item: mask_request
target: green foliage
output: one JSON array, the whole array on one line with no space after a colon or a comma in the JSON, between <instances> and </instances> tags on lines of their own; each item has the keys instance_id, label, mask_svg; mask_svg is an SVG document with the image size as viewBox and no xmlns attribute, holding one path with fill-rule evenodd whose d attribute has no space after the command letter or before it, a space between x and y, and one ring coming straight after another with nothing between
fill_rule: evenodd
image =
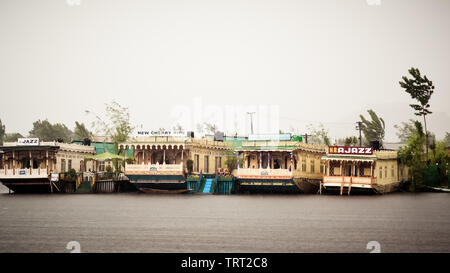
<instances>
[{"instance_id":1,"label":"green foliage","mask_svg":"<svg viewBox=\"0 0 450 273\"><path fill-rule=\"evenodd\" d=\"M363 115L360 115L361 120L363 124L362 130L367 141L379 141L381 146L383 142L385 134L385 124L384 120L380 117L371 109L368 112L371 118L371 120L366 119Z\"/></svg>"},{"instance_id":2,"label":"green foliage","mask_svg":"<svg viewBox=\"0 0 450 273\"><path fill-rule=\"evenodd\" d=\"M410 119L409 118L409 122L402 122L401 125L394 125L394 129L395 128L398 130L397 133L396 133L401 142L405 143L408 142L409 138L415 134L417 133L417 129L415 125L416 120Z\"/></svg>"},{"instance_id":3,"label":"green foliage","mask_svg":"<svg viewBox=\"0 0 450 273\"><path fill-rule=\"evenodd\" d=\"M447 183L447 174L449 166L450 161L447 150L445 142L441 141L435 143L435 145L430 145L431 153L429 153L429 155L430 165L435 166L437 166L438 173L439 179L439 184L442 185Z\"/></svg>"},{"instance_id":4,"label":"green foliage","mask_svg":"<svg viewBox=\"0 0 450 273\"><path fill-rule=\"evenodd\" d=\"M73 132L69 129L68 129L66 125L58 123L52 124L47 120L38 120L33 123L33 130L29 131L30 137L34 137L38 138L42 141L54 141L61 138L64 142L69 142L72 140Z\"/></svg>"},{"instance_id":5,"label":"green foliage","mask_svg":"<svg viewBox=\"0 0 450 273\"><path fill-rule=\"evenodd\" d=\"M0 146L4 145L3 144L4 139L5 135L5 125L1 123L3 122L0 119Z\"/></svg>"},{"instance_id":6,"label":"green foliage","mask_svg":"<svg viewBox=\"0 0 450 273\"><path fill-rule=\"evenodd\" d=\"M173 131L177 133L183 133L184 131L183 127L179 124L177 124L173 127Z\"/></svg>"},{"instance_id":7,"label":"green foliage","mask_svg":"<svg viewBox=\"0 0 450 273\"><path fill-rule=\"evenodd\" d=\"M416 128L418 132L411 136L408 141L407 145L399 149L398 157L402 163L409 167L411 175L412 181L412 191L417 190L424 182L424 177L426 169L426 164L424 151L423 147L424 147L425 138L420 128Z\"/></svg>"},{"instance_id":8,"label":"green foliage","mask_svg":"<svg viewBox=\"0 0 450 273\"><path fill-rule=\"evenodd\" d=\"M433 93L435 88L432 82L428 79L426 75L422 76L419 69L411 67L408 71L412 77L411 80L405 76L402 77L403 81L399 82L400 86L405 89L405 92L409 93L413 99L417 100L419 104L409 104L416 112L414 113L419 116L425 116L432 113L429 109L430 106L428 102L430 98Z\"/></svg>"},{"instance_id":9,"label":"green foliage","mask_svg":"<svg viewBox=\"0 0 450 273\"><path fill-rule=\"evenodd\" d=\"M311 135L312 136L308 137L308 143L322 145L327 145L329 146L331 142L330 139L328 130L324 128L323 124L320 124L317 129L312 125L311 124L307 126L307 130L311 132Z\"/></svg>"},{"instance_id":10,"label":"green foliage","mask_svg":"<svg viewBox=\"0 0 450 273\"><path fill-rule=\"evenodd\" d=\"M74 140L83 140L87 138L91 138L92 134L85 126L84 123L80 123L76 121L75 123L74 136Z\"/></svg>"},{"instance_id":11,"label":"green foliage","mask_svg":"<svg viewBox=\"0 0 450 273\"><path fill-rule=\"evenodd\" d=\"M9 133L5 134L4 138L4 142L17 142L18 140L18 138L23 138L24 136L19 133Z\"/></svg>"},{"instance_id":12,"label":"green foliage","mask_svg":"<svg viewBox=\"0 0 450 273\"><path fill-rule=\"evenodd\" d=\"M131 124L130 119L129 109L127 107L123 107L117 102L114 101L110 104L106 104L106 113L107 121L104 120L97 115L96 120L92 123L92 127L96 129L98 133L99 132L105 135L110 137L114 143L119 143L124 142L128 139L134 128ZM90 113L90 110L85 112Z\"/></svg>"},{"instance_id":13,"label":"green foliage","mask_svg":"<svg viewBox=\"0 0 450 273\"><path fill-rule=\"evenodd\" d=\"M193 171L193 166L194 164L193 160L189 159L186 162L186 167L188 171L189 176Z\"/></svg>"},{"instance_id":14,"label":"green foliage","mask_svg":"<svg viewBox=\"0 0 450 273\"><path fill-rule=\"evenodd\" d=\"M350 137L346 137L344 141L344 145L347 146L354 146L358 145L358 138L356 136L352 136Z\"/></svg>"},{"instance_id":15,"label":"green foliage","mask_svg":"<svg viewBox=\"0 0 450 273\"><path fill-rule=\"evenodd\" d=\"M211 134L215 134L216 131L217 133L218 127L216 124L214 124L206 122L204 122L204 127L206 131L207 132Z\"/></svg>"},{"instance_id":16,"label":"green foliage","mask_svg":"<svg viewBox=\"0 0 450 273\"><path fill-rule=\"evenodd\" d=\"M443 141L445 146L449 147L450 145L450 133L448 132L446 132L446 136L445 136Z\"/></svg>"},{"instance_id":17,"label":"green foliage","mask_svg":"<svg viewBox=\"0 0 450 273\"><path fill-rule=\"evenodd\" d=\"M77 173L75 169L71 168L73 169L70 169L66 174L65 172L64 179L66 181L72 182L76 181L77 177Z\"/></svg>"},{"instance_id":18,"label":"green foliage","mask_svg":"<svg viewBox=\"0 0 450 273\"><path fill-rule=\"evenodd\" d=\"M399 82L400 86L405 89L405 90L412 98L418 102L418 104L409 104L415 111L414 115L423 116L424 121L425 133L426 135L427 133L426 115L431 114L429 101L433 93L435 88L432 82L428 79L426 75L422 76L420 72L417 68L412 68L408 70L412 78L410 79L405 76L402 77L403 81ZM428 137L425 141L426 145L426 152L428 155Z\"/></svg>"},{"instance_id":19,"label":"green foliage","mask_svg":"<svg viewBox=\"0 0 450 273\"><path fill-rule=\"evenodd\" d=\"M238 162L238 158L235 156L231 154L226 158L225 162L225 166L226 164L228 170L230 173L235 169Z\"/></svg>"}]
</instances>

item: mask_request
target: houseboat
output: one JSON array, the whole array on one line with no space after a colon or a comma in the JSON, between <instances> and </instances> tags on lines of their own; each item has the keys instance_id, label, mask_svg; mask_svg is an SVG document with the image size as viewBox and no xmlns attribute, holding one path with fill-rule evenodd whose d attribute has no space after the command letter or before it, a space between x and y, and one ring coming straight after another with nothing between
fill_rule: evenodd
<instances>
[{"instance_id":1,"label":"houseboat","mask_svg":"<svg viewBox=\"0 0 450 273\"><path fill-rule=\"evenodd\" d=\"M138 190L143 192L160 193L180 193L202 189L214 190L214 185L211 185L211 181L217 174L217 170L225 167L226 156L232 153L232 144L215 139L202 138L202 139L195 138L191 135L187 136L169 133L163 134L156 132L146 132L128 142L119 144L119 149L124 150L133 149L135 162L131 164L126 163L125 168L125 175ZM188 186L186 179L188 173L196 181L195 186ZM193 163L192 170L189 170L187 166L190 159Z\"/></svg>"},{"instance_id":2,"label":"houseboat","mask_svg":"<svg viewBox=\"0 0 450 273\"><path fill-rule=\"evenodd\" d=\"M321 157L326 167L323 176L323 182L319 191L336 192L340 194L351 194L351 192L378 193L384 193L397 191L401 180L405 181L408 176L408 169L400 164L398 158L397 151L383 150L375 150L371 147L355 147L329 146L327 154L328 155Z\"/></svg>"},{"instance_id":3,"label":"houseboat","mask_svg":"<svg viewBox=\"0 0 450 273\"><path fill-rule=\"evenodd\" d=\"M78 172L83 172L85 166L84 161L84 157L95 154L95 148L81 145L55 142L41 142L36 138L21 138L16 142L6 142L0 148L0 182L15 193L62 192L64 187L59 183L59 174L67 172L71 169L75 169Z\"/></svg>"},{"instance_id":4,"label":"houseboat","mask_svg":"<svg viewBox=\"0 0 450 273\"><path fill-rule=\"evenodd\" d=\"M234 170L234 174L237 180L237 185L240 192L277 192L296 193L303 192L305 193L316 192L319 188L322 177L320 159L326 152L326 147L324 146L303 143L292 138L290 134L280 134L278 135L250 135L247 141L243 141L240 147L236 147L237 154L242 163Z\"/></svg>"}]
</instances>

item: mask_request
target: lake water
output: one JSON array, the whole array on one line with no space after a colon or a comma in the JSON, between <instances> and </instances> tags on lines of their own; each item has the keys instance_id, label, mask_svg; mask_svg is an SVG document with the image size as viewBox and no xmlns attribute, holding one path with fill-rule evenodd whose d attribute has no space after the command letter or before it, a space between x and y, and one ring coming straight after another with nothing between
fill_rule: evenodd
<instances>
[{"instance_id":1,"label":"lake water","mask_svg":"<svg viewBox=\"0 0 450 273\"><path fill-rule=\"evenodd\" d=\"M418 194L400 193L374 196L272 195L236 195L222 196L200 195L151 195L135 193L107 194L83 194L9 195L7 189L1 186L0 201L0 252L70 252L65 247L70 240L80 242L82 252L370 252L366 248L368 241L378 241L382 252L450 252L450 195L445 193L426 193Z\"/></svg>"}]
</instances>

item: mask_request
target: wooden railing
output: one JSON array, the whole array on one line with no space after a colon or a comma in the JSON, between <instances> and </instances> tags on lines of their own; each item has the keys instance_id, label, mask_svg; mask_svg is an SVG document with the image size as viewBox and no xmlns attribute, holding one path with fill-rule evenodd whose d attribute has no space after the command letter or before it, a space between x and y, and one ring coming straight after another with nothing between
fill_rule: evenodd
<instances>
[{"instance_id":1,"label":"wooden railing","mask_svg":"<svg viewBox=\"0 0 450 273\"><path fill-rule=\"evenodd\" d=\"M341 184L343 183L344 185L351 184L370 185L375 184L375 179L372 177L367 177L347 176L324 176L323 178L323 182L325 185L328 184L332 184L336 183Z\"/></svg>"},{"instance_id":2,"label":"wooden railing","mask_svg":"<svg viewBox=\"0 0 450 273\"><path fill-rule=\"evenodd\" d=\"M49 174L48 173L46 168L42 169L38 168L34 169L18 169L20 168L12 169L5 169L7 168L0 170L0 178L5 178L3 179L12 178L47 178Z\"/></svg>"},{"instance_id":3,"label":"wooden railing","mask_svg":"<svg viewBox=\"0 0 450 273\"><path fill-rule=\"evenodd\" d=\"M179 163L181 164L126 164L125 167L125 173L149 172L183 172L183 163Z\"/></svg>"},{"instance_id":4,"label":"wooden railing","mask_svg":"<svg viewBox=\"0 0 450 273\"><path fill-rule=\"evenodd\" d=\"M234 170L234 175L238 177L262 177L260 178L276 176L279 177L292 177L292 171L289 171L289 169L267 169L261 168L255 169L246 168L242 168Z\"/></svg>"}]
</instances>

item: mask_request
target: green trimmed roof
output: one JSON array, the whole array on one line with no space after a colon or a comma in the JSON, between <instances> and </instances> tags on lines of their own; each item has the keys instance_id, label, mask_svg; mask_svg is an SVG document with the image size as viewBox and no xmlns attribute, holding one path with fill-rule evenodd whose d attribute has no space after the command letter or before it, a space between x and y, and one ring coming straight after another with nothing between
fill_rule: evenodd
<instances>
[{"instance_id":1,"label":"green trimmed roof","mask_svg":"<svg viewBox=\"0 0 450 273\"><path fill-rule=\"evenodd\" d=\"M118 153L115 144L110 142L91 142L91 146L94 146L96 151L96 154L98 155L108 152L106 153L116 154ZM134 153L134 152L133 148L129 148L131 149L126 150L126 156L129 157L133 157ZM80 145L84 145L82 141L74 141L73 143Z\"/></svg>"},{"instance_id":2,"label":"green trimmed roof","mask_svg":"<svg viewBox=\"0 0 450 273\"><path fill-rule=\"evenodd\" d=\"M97 160L102 161L116 159L122 160L126 159L125 157L120 155L114 154L107 152L104 153L92 156L85 157L86 160Z\"/></svg>"}]
</instances>

